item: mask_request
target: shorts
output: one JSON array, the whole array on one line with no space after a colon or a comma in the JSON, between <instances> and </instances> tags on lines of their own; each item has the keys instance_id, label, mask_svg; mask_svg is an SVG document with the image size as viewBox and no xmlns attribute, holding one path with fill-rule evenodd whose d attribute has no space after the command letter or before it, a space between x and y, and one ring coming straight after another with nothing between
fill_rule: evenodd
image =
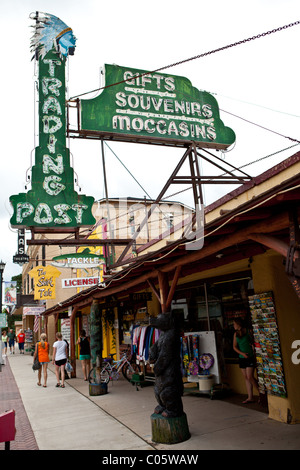
<instances>
[{"instance_id":1,"label":"shorts","mask_svg":"<svg viewBox=\"0 0 300 470\"><path fill-rule=\"evenodd\" d=\"M254 356L251 357L245 358L239 358L239 366L241 369L245 369L249 367L256 367L255 360Z\"/></svg>"},{"instance_id":2,"label":"shorts","mask_svg":"<svg viewBox=\"0 0 300 470\"><path fill-rule=\"evenodd\" d=\"M9 340L9 347L14 346L14 340Z\"/></svg>"},{"instance_id":3,"label":"shorts","mask_svg":"<svg viewBox=\"0 0 300 470\"><path fill-rule=\"evenodd\" d=\"M24 343L19 343L19 350L24 350Z\"/></svg>"},{"instance_id":4,"label":"shorts","mask_svg":"<svg viewBox=\"0 0 300 470\"><path fill-rule=\"evenodd\" d=\"M81 360L90 360L91 358L92 357L88 354L89 355L80 355L79 358Z\"/></svg>"},{"instance_id":5,"label":"shorts","mask_svg":"<svg viewBox=\"0 0 300 470\"><path fill-rule=\"evenodd\" d=\"M60 360L56 361L55 360L55 365L58 366L62 366L66 364L67 360L67 358L63 359Z\"/></svg>"}]
</instances>

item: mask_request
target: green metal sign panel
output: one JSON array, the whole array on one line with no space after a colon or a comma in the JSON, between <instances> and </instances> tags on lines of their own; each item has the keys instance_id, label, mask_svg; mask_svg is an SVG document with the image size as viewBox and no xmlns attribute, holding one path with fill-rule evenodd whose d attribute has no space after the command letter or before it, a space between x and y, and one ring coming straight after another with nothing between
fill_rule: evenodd
<instances>
[{"instance_id":1,"label":"green metal sign panel","mask_svg":"<svg viewBox=\"0 0 300 470\"><path fill-rule=\"evenodd\" d=\"M47 14L43 29L41 23L37 23L37 34L38 47L43 52L39 53L38 85L39 93L39 144L35 151L35 164L32 168L31 189L26 193L11 196L10 201L14 209L13 215L10 222L12 226L17 228L36 227L68 227L89 226L95 223L91 210L95 198L77 194L74 189L74 174L73 169L70 165L70 155L69 150L66 146L66 116L65 93L65 69L67 52L66 41L74 48L74 41L70 27L58 32L66 25L55 17ZM54 48L52 37L57 41L58 37L62 46L59 53L58 46ZM46 49L47 41L52 45ZM69 40L66 35L70 35Z\"/></svg>"},{"instance_id":2,"label":"green metal sign panel","mask_svg":"<svg viewBox=\"0 0 300 470\"><path fill-rule=\"evenodd\" d=\"M233 130L224 126L219 114L219 107L215 98L207 92L196 89L187 78L179 76L155 73L114 65L105 65L105 87L101 94L92 99L81 99L81 130L103 133L109 133L151 140L163 143L167 141L195 142L197 146L225 149L235 142L235 134Z\"/></svg>"}]
</instances>

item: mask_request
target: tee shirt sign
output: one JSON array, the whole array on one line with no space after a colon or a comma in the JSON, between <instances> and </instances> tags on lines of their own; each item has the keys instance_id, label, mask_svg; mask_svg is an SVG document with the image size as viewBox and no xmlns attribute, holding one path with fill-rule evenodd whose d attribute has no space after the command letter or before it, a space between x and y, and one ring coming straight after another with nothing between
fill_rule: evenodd
<instances>
[{"instance_id":1,"label":"tee shirt sign","mask_svg":"<svg viewBox=\"0 0 300 470\"><path fill-rule=\"evenodd\" d=\"M56 278L60 276L61 272L57 268L50 266L45 267L37 266L29 272L29 275L34 278L34 300L40 300L55 299L56 295Z\"/></svg>"},{"instance_id":2,"label":"tee shirt sign","mask_svg":"<svg viewBox=\"0 0 300 470\"><path fill-rule=\"evenodd\" d=\"M184 142L195 142L197 146L221 149L225 149L235 142L235 134L232 129L225 127L219 116L219 108L216 99L207 92L196 89L186 77L156 73L150 73L146 71L105 64L105 87L101 94L94 98L81 100L81 130L86 131L115 133L119 135L130 135L137 138L143 136L145 141L155 141L163 144L168 140Z\"/></svg>"}]
</instances>

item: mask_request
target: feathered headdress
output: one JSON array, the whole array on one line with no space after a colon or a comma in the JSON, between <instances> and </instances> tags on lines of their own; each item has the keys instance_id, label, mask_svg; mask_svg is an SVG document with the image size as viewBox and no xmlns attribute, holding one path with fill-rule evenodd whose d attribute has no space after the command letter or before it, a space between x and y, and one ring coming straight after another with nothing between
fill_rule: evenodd
<instances>
[{"instance_id":1,"label":"feathered headdress","mask_svg":"<svg viewBox=\"0 0 300 470\"><path fill-rule=\"evenodd\" d=\"M71 28L67 26L64 22L57 17L51 14L40 12L35 12L30 15L30 18L36 20L36 24L33 26L34 30L34 33L31 39L31 51L43 58L54 46L62 55L67 56L71 47L74 51L76 40ZM63 45L61 39L68 33L68 43Z\"/></svg>"}]
</instances>

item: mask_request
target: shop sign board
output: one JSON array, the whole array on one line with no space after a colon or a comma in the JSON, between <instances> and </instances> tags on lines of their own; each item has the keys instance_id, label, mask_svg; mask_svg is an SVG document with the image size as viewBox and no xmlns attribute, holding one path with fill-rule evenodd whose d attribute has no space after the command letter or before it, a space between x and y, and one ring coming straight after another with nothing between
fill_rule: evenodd
<instances>
[{"instance_id":1,"label":"shop sign board","mask_svg":"<svg viewBox=\"0 0 300 470\"><path fill-rule=\"evenodd\" d=\"M0 313L0 328L6 328L7 326L7 315L4 313Z\"/></svg>"},{"instance_id":2,"label":"shop sign board","mask_svg":"<svg viewBox=\"0 0 300 470\"><path fill-rule=\"evenodd\" d=\"M29 262L29 256L26 254L20 255L22 254L17 254L13 256L13 263L18 264L25 264Z\"/></svg>"},{"instance_id":3,"label":"shop sign board","mask_svg":"<svg viewBox=\"0 0 300 470\"><path fill-rule=\"evenodd\" d=\"M152 299L152 293L150 292L144 292L140 293L133 293L129 295L129 299L132 301L137 301L135 302L142 301L151 301Z\"/></svg>"},{"instance_id":4,"label":"shop sign board","mask_svg":"<svg viewBox=\"0 0 300 470\"><path fill-rule=\"evenodd\" d=\"M45 307L32 306L26 307L24 305L23 310L23 316L31 315L36 316L38 316L43 314L45 310Z\"/></svg>"},{"instance_id":5,"label":"shop sign board","mask_svg":"<svg viewBox=\"0 0 300 470\"><path fill-rule=\"evenodd\" d=\"M71 322L70 318L65 318L67 319L61 319L61 332L64 340L66 340L69 344L70 346L71 328Z\"/></svg>"},{"instance_id":6,"label":"shop sign board","mask_svg":"<svg viewBox=\"0 0 300 470\"><path fill-rule=\"evenodd\" d=\"M105 259L103 255L99 255L91 253L87 247L86 249L79 253L67 254L57 256L52 258L51 265L62 268L78 268L76 269L84 268L82 269L89 268L98 268L100 265L105 263Z\"/></svg>"},{"instance_id":7,"label":"shop sign board","mask_svg":"<svg viewBox=\"0 0 300 470\"><path fill-rule=\"evenodd\" d=\"M55 299L56 295L56 278L60 276L61 272L53 266L48 266L44 267L38 266L29 271L29 275L34 278L34 300L40 300Z\"/></svg>"},{"instance_id":8,"label":"shop sign board","mask_svg":"<svg viewBox=\"0 0 300 470\"><path fill-rule=\"evenodd\" d=\"M105 287L105 283L101 283L101 281L100 277L82 277L80 278L72 278L62 279L62 288L85 287L84 286L92 287L90 286L96 285L100 286Z\"/></svg>"},{"instance_id":9,"label":"shop sign board","mask_svg":"<svg viewBox=\"0 0 300 470\"><path fill-rule=\"evenodd\" d=\"M39 119L39 144L35 149L35 163L32 168L31 179L31 188L28 192L10 196L10 201L14 210L10 223L12 227L18 228L35 227L68 227L91 226L96 222L91 212L94 198L78 194L74 189L74 171L70 164L70 152L66 145L66 88L65 79L66 57L53 47L53 43L58 36L62 42L65 37L66 31L71 35L71 28L58 32L65 24L58 21L56 29L52 30L54 23L52 15L48 15L43 23L43 16L38 18L35 33L39 41L36 45L36 51L45 47L43 37L52 44L52 48L44 54L40 53L38 61L38 79L39 101L38 109ZM54 41L50 40L54 34Z\"/></svg>"},{"instance_id":10,"label":"shop sign board","mask_svg":"<svg viewBox=\"0 0 300 470\"><path fill-rule=\"evenodd\" d=\"M25 252L25 230L23 229L19 229L18 232L18 249L17 253L13 257L13 263L19 264L23 264L28 263L29 259L29 257Z\"/></svg>"},{"instance_id":11,"label":"shop sign board","mask_svg":"<svg viewBox=\"0 0 300 470\"><path fill-rule=\"evenodd\" d=\"M105 64L105 88L96 98L80 100L81 112L81 130L97 132L114 133L122 140L120 135L147 138L148 141L155 140L161 143L171 139L182 143L194 141L198 147L207 147L219 149L225 149L235 142L235 134L233 130L225 126L220 118L218 102L209 92L199 90L193 86L189 79L181 76L157 73L115 65Z\"/></svg>"}]
</instances>

